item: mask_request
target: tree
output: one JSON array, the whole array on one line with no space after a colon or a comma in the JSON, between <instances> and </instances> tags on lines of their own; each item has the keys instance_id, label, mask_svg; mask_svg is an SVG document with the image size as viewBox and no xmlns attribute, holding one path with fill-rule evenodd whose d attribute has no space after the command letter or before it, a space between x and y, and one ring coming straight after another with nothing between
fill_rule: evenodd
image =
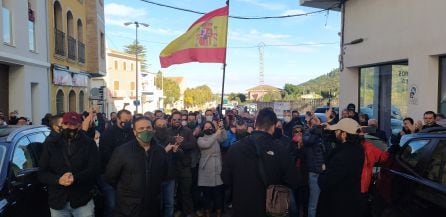
<instances>
[{"instance_id":1,"label":"tree","mask_svg":"<svg viewBox=\"0 0 446 217\"><path fill-rule=\"evenodd\" d=\"M125 46L124 52L127 52L125 53L136 55L136 52L138 52L138 60L141 66L141 70L144 71L147 69L147 64L145 56L146 56L146 48L142 45L139 42L137 47L136 45L136 39L133 43Z\"/></svg>"},{"instance_id":2,"label":"tree","mask_svg":"<svg viewBox=\"0 0 446 217\"><path fill-rule=\"evenodd\" d=\"M163 77L163 93L166 99L164 102L164 105L178 101L180 97L180 89L178 84L174 81L168 78Z\"/></svg>"},{"instance_id":3,"label":"tree","mask_svg":"<svg viewBox=\"0 0 446 217\"><path fill-rule=\"evenodd\" d=\"M156 76L155 79L155 85L158 89L162 89L163 83L161 79L163 78L163 74L162 71L158 71Z\"/></svg>"},{"instance_id":4,"label":"tree","mask_svg":"<svg viewBox=\"0 0 446 217\"><path fill-rule=\"evenodd\" d=\"M184 97L184 102L186 107L199 106L206 104L207 102L211 102L213 99L213 94L210 88L206 85L202 85L194 88L188 88L185 90Z\"/></svg>"},{"instance_id":5,"label":"tree","mask_svg":"<svg viewBox=\"0 0 446 217\"><path fill-rule=\"evenodd\" d=\"M280 100L281 98L281 94L277 92L269 92L263 96L261 100L261 101L266 102L271 102L276 100Z\"/></svg>"},{"instance_id":6,"label":"tree","mask_svg":"<svg viewBox=\"0 0 446 217\"><path fill-rule=\"evenodd\" d=\"M242 93L230 93L228 97L228 100L233 101L245 102L246 100L246 95L245 95ZM238 98L239 100L236 99Z\"/></svg>"}]
</instances>

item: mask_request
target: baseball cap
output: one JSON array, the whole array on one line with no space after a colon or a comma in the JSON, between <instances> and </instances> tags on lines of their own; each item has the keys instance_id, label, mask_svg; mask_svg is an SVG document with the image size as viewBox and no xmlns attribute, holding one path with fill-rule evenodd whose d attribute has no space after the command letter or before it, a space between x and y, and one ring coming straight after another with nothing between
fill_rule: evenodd
<instances>
[{"instance_id":1,"label":"baseball cap","mask_svg":"<svg viewBox=\"0 0 446 217\"><path fill-rule=\"evenodd\" d=\"M62 119L63 119L62 123L78 124L82 123L82 119L81 115L75 112L68 112L64 114Z\"/></svg>"},{"instance_id":2,"label":"baseball cap","mask_svg":"<svg viewBox=\"0 0 446 217\"><path fill-rule=\"evenodd\" d=\"M328 129L331 130L341 130L346 132L350 134L357 134L357 130L359 129L359 125L358 122L353 119L349 118L342 118L337 124L329 126Z\"/></svg>"}]
</instances>

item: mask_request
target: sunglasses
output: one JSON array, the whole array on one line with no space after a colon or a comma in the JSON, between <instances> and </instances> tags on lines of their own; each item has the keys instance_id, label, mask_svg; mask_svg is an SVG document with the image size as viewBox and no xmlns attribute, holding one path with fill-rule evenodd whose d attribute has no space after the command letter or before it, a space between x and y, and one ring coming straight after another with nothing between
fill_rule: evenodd
<instances>
[{"instance_id":1,"label":"sunglasses","mask_svg":"<svg viewBox=\"0 0 446 217\"><path fill-rule=\"evenodd\" d=\"M300 130L296 131L293 132L297 134L298 133L302 133L302 131Z\"/></svg>"}]
</instances>

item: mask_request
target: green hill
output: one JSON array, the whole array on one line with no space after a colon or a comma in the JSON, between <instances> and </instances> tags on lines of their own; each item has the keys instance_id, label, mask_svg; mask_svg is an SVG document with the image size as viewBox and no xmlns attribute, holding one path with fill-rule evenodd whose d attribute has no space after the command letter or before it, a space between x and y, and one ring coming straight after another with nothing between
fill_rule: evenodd
<instances>
[{"instance_id":1,"label":"green hill","mask_svg":"<svg viewBox=\"0 0 446 217\"><path fill-rule=\"evenodd\" d=\"M323 98L329 98L330 94L332 98L336 98L339 94L339 78L340 74L339 69L335 69L330 72L326 74L298 85L290 84L285 84L284 89L286 93L286 99L296 99L305 94L314 93L319 94L323 96Z\"/></svg>"}]
</instances>

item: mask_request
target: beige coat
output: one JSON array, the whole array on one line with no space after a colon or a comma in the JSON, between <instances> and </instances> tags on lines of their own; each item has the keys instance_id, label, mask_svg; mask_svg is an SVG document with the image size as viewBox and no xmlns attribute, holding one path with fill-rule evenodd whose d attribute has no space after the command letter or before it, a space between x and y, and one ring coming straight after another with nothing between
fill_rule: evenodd
<instances>
[{"instance_id":1,"label":"beige coat","mask_svg":"<svg viewBox=\"0 0 446 217\"><path fill-rule=\"evenodd\" d=\"M201 155L198 172L198 186L203 186L212 187L222 185L223 183L220 176L222 168L222 161L220 147L220 143L223 143L226 139L226 135L225 131L221 131L221 133L215 133L211 135L205 135L202 137L198 138L197 142L201 152Z\"/></svg>"}]
</instances>

